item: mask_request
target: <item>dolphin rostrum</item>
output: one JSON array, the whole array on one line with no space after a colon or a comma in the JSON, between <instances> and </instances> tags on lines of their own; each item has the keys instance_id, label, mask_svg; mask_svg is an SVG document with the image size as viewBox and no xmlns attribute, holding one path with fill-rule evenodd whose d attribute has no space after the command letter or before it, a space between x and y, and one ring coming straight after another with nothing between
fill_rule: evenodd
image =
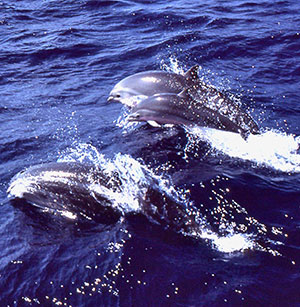
<instances>
[{"instance_id":1,"label":"dolphin rostrum","mask_svg":"<svg viewBox=\"0 0 300 307\"><path fill-rule=\"evenodd\" d=\"M195 65L182 75L170 72L160 71L148 71L137 73L127 77L116 84L110 93L107 101L113 101L120 102L130 107L135 104L134 98L139 97L143 99L159 93L166 93L179 94L184 89L188 87L192 87L195 83L199 82L198 73L199 66Z\"/></svg>"},{"instance_id":2,"label":"dolphin rostrum","mask_svg":"<svg viewBox=\"0 0 300 307\"><path fill-rule=\"evenodd\" d=\"M227 98L215 91L207 93L199 92L199 88L191 88L183 91L179 94L156 94L142 101L132 109L132 113L128 117L128 121L146 121L151 123L183 125L188 126L201 126L240 133L245 140L249 134L259 134L259 129L257 125L250 115L241 110L239 106Z\"/></svg>"}]
</instances>

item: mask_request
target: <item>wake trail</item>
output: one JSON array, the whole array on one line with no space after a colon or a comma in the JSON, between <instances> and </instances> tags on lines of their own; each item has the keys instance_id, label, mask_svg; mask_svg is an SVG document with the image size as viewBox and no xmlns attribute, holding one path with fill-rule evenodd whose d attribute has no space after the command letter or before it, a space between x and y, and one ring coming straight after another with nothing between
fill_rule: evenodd
<instances>
[{"instance_id":1,"label":"wake trail","mask_svg":"<svg viewBox=\"0 0 300 307\"><path fill-rule=\"evenodd\" d=\"M233 158L237 158L246 161L254 162L259 167L269 167L279 171L290 173L296 173L300 172L300 155L298 151L300 143L300 138L293 135L272 130L264 132L259 135L254 135L250 134L246 141L239 134L218 130L207 128L198 127L196 128L186 128L187 133L191 135L186 148L191 147L200 141L204 141L216 150Z\"/></svg>"}]
</instances>

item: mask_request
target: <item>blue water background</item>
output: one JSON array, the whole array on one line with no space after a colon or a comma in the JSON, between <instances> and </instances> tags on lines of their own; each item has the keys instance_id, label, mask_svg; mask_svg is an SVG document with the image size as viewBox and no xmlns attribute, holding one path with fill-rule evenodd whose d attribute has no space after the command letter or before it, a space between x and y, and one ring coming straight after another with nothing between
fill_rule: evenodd
<instances>
[{"instance_id":1,"label":"blue water background","mask_svg":"<svg viewBox=\"0 0 300 307\"><path fill-rule=\"evenodd\" d=\"M0 126L0 199L0 306L28 306L32 305L99 306L296 306L300 304L300 220L300 177L297 171L283 171L213 151L205 141L184 155L188 138L183 131L172 133L168 130L155 130L140 126L126 133L116 123L123 110L120 104L107 104L106 100L111 89L122 78L140 71L178 67L184 70L195 64L201 65L200 75L208 82L220 89L238 96L262 128L290 135L300 136L299 118L300 114L300 4L296 1L136 1L4 1L0 2ZM6 190L12 177L26 167L44 162L55 161L79 144L90 144L109 159L120 153L139 158L151 169L161 171L161 165L168 166L163 169L172 179L175 188L189 190L191 199L197 205L201 205L212 225L217 225L221 218L215 212L219 199L211 192L218 189L231 191L227 201L233 199L248 212L248 217L269 229L264 239L269 240L269 251L255 250L225 254L204 241L192 240L168 231L143 219L132 221L134 228L125 222L112 225L88 225L81 227L66 219L57 218L13 207L7 199ZM239 215L235 210L232 214L238 223ZM217 186L213 180L222 178ZM226 219L230 220L231 214L228 210Z\"/></svg>"}]
</instances>

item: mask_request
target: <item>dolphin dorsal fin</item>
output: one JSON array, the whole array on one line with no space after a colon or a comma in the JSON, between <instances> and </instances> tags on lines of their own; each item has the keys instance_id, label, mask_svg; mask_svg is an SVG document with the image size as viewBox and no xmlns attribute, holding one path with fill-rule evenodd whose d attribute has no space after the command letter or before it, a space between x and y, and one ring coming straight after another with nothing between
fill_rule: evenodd
<instances>
[{"instance_id":1,"label":"dolphin dorsal fin","mask_svg":"<svg viewBox=\"0 0 300 307\"><path fill-rule=\"evenodd\" d=\"M193 66L192 66L189 70L185 72L184 76L188 79L192 81L197 81L198 79L198 75L199 65L195 65Z\"/></svg>"}]
</instances>

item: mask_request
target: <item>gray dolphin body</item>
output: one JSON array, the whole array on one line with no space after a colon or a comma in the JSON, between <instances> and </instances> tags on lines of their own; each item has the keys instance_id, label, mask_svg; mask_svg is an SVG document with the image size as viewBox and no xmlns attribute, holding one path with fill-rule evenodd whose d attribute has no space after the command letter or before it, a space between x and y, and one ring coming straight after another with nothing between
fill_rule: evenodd
<instances>
[{"instance_id":1,"label":"gray dolphin body","mask_svg":"<svg viewBox=\"0 0 300 307\"><path fill-rule=\"evenodd\" d=\"M155 122L159 124L170 124L192 126L201 126L240 133L244 139L250 134L259 134L259 128L253 119L246 113L241 110L239 106L213 89L212 92L203 91L193 88L184 91L178 95L174 94L160 94L154 95L142 101L132 109L132 113L128 117L128 121L140 121Z\"/></svg>"},{"instance_id":2,"label":"gray dolphin body","mask_svg":"<svg viewBox=\"0 0 300 307\"><path fill-rule=\"evenodd\" d=\"M114 195L118 196L123 193L123 184L118 173L109 174L99 167L90 165L72 162L62 162L60 163L50 163L33 166L21 172L14 176L7 191L8 197L11 201L17 205L27 205L28 203L40 209L71 217L77 220L91 220L105 224L109 224L117 222L121 216L137 215L141 214L147 217L150 221L178 232L195 233L193 232L201 233L201 226L195 220L195 216L188 213L186 205L178 202L170 195L160 189L157 180L144 173L149 180L149 185L136 188L141 195L137 195L141 207L132 211L125 211L118 203Z\"/></svg>"},{"instance_id":3,"label":"gray dolphin body","mask_svg":"<svg viewBox=\"0 0 300 307\"><path fill-rule=\"evenodd\" d=\"M199 66L196 65L191 68L183 75L161 71L148 71L135 74L124 79L115 85L109 96L108 101L118 101L132 108L132 112L127 119L130 121L142 121L155 122L159 124L177 124L207 126L208 127L240 133L245 139L249 133L255 134L259 134L259 129L252 117L242 110L239 105L234 102L221 92L212 86L207 85L198 78L198 70Z\"/></svg>"},{"instance_id":4,"label":"gray dolphin body","mask_svg":"<svg viewBox=\"0 0 300 307\"><path fill-rule=\"evenodd\" d=\"M113 207L113 201L103 194L104 189L110 189L115 192L119 187L119 182L117 177L113 178L109 177L97 167L83 164L69 162L71 163L50 163L33 166L21 172L14 176L7 191L9 199L16 201L24 200L34 206L43 209L80 218L80 217L104 221L117 221L123 212ZM103 189L96 189L100 187Z\"/></svg>"},{"instance_id":5,"label":"gray dolphin body","mask_svg":"<svg viewBox=\"0 0 300 307\"><path fill-rule=\"evenodd\" d=\"M169 93L178 94L184 89L188 87L192 87L195 82L199 82L198 75L198 70L200 66L196 65L191 68L183 75L169 72L161 71L148 71L142 72L129 76L117 83L109 94L108 101L113 101L120 102L130 107L132 106L132 103L136 103L136 101L132 101L132 98L139 97L143 99L156 94L161 93Z\"/></svg>"}]
</instances>

